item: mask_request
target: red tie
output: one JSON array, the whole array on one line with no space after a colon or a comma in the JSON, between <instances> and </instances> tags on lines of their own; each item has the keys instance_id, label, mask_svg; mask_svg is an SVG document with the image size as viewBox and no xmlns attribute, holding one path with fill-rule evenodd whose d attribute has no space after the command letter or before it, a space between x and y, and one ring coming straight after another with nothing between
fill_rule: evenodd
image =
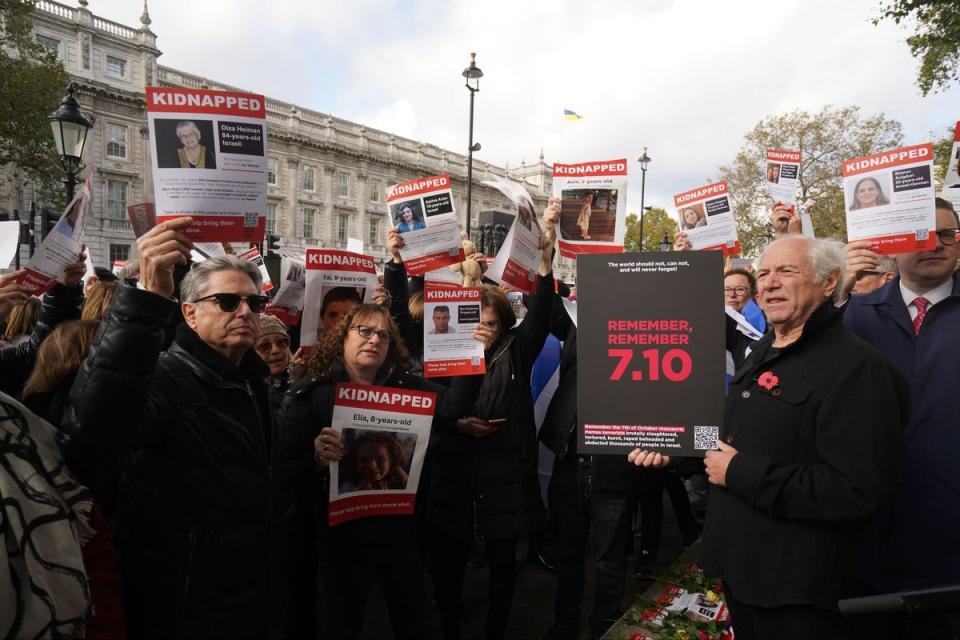
<instances>
[{"instance_id":1,"label":"red tie","mask_svg":"<svg viewBox=\"0 0 960 640\"><path fill-rule=\"evenodd\" d=\"M917 313L913 320L913 325L915 334L919 334L921 326L925 318L927 308L929 304L929 301L923 297L918 297L911 303L915 306Z\"/></svg>"}]
</instances>

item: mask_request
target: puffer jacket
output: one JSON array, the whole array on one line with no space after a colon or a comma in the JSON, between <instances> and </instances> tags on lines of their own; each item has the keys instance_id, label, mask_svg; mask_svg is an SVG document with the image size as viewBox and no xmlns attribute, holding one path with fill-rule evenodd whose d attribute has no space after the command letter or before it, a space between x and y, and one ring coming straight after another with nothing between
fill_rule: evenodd
<instances>
[{"instance_id":1,"label":"puffer jacket","mask_svg":"<svg viewBox=\"0 0 960 640\"><path fill-rule=\"evenodd\" d=\"M430 526L444 534L466 537L474 533L482 538L494 540L522 538L535 533L542 527L544 516L537 475L538 448L531 391L531 370L549 331L551 306L555 295L552 275L538 278L537 293L525 318L517 327L506 331L486 354L486 372L479 396L469 415L485 420L507 419L495 433L479 439L455 431L437 432L431 440L432 471L429 514Z\"/></svg>"},{"instance_id":2,"label":"puffer jacket","mask_svg":"<svg viewBox=\"0 0 960 640\"><path fill-rule=\"evenodd\" d=\"M170 349L161 353L164 330L177 304L172 300L122 284L78 374L71 395L71 414L65 420L61 445L70 466L103 503L112 503L114 485L118 494L115 537L120 557L128 631L132 637L277 637L283 594L280 524L282 509L276 498L273 464L276 441L265 379L269 370L251 348L236 367L182 324Z\"/></svg>"}]
</instances>

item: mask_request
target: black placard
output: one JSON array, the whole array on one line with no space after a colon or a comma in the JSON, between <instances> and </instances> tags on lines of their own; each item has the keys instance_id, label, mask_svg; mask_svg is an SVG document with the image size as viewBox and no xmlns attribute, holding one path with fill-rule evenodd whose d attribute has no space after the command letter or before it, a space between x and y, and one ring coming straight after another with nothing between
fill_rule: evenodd
<instances>
[{"instance_id":1,"label":"black placard","mask_svg":"<svg viewBox=\"0 0 960 640\"><path fill-rule=\"evenodd\" d=\"M722 292L723 257L719 251L580 255L577 262L578 318L578 429L579 453L624 453L638 447L675 456L701 456L714 445L722 421L725 377L724 314Z\"/></svg>"}]
</instances>

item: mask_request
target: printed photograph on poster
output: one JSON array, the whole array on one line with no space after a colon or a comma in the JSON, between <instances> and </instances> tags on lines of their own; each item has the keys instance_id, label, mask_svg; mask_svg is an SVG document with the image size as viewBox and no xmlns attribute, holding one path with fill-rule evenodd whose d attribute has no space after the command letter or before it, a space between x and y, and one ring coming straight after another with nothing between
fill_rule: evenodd
<instances>
[{"instance_id":1,"label":"printed photograph on poster","mask_svg":"<svg viewBox=\"0 0 960 640\"><path fill-rule=\"evenodd\" d=\"M481 288L466 288L425 280L423 294L423 321L424 341L423 363L425 377L444 377L462 375L477 375L485 372L484 346L472 336L474 329L481 319Z\"/></svg>"},{"instance_id":2,"label":"printed photograph on poster","mask_svg":"<svg viewBox=\"0 0 960 640\"><path fill-rule=\"evenodd\" d=\"M675 218L680 228L685 234L694 250L721 250L725 256L739 255L739 244L736 225L729 198L729 189L725 180L712 184L703 186L674 196Z\"/></svg>"},{"instance_id":3,"label":"printed photograph on poster","mask_svg":"<svg viewBox=\"0 0 960 640\"><path fill-rule=\"evenodd\" d=\"M333 412L330 426L339 432L346 454L341 460L330 462L330 479L328 521L331 526L362 517L411 514L413 510L436 404L436 394L411 389L340 383L335 386Z\"/></svg>"},{"instance_id":4,"label":"printed photograph on poster","mask_svg":"<svg viewBox=\"0 0 960 640\"><path fill-rule=\"evenodd\" d=\"M177 87L146 87L146 101L156 216L157 223L188 215L194 219L186 233L194 242L263 242L266 221L267 160L266 155L266 101L262 95Z\"/></svg>"},{"instance_id":5,"label":"printed photograph on poster","mask_svg":"<svg viewBox=\"0 0 960 640\"><path fill-rule=\"evenodd\" d=\"M421 206L421 199L417 199L409 200L390 205L390 209L394 227L401 233L405 233L426 228L426 226Z\"/></svg>"},{"instance_id":6,"label":"printed photograph on poster","mask_svg":"<svg viewBox=\"0 0 960 640\"><path fill-rule=\"evenodd\" d=\"M560 222L558 226L558 237L560 253L563 257L574 258L581 253L597 253L622 252L626 226L627 163L626 159L571 164L553 164L553 195L561 199Z\"/></svg>"},{"instance_id":7,"label":"printed photograph on poster","mask_svg":"<svg viewBox=\"0 0 960 640\"><path fill-rule=\"evenodd\" d=\"M155 142L158 168L163 169L171 168L186 169L190 168L201 169L216 169L216 153L212 120L182 120L157 118L154 120L156 133Z\"/></svg>"},{"instance_id":8,"label":"printed photograph on poster","mask_svg":"<svg viewBox=\"0 0 960 640\"><path fill-rule=\"evenodd\" d=\"M262 281L261 292L265 294L272 290L274 287L265 263L257 247L251 247L250 249L242 253L239 257L245 260L252 262L258 269L261 275Z\"/></svg>"},{"instance_id":9,"label":"printed photograph on poster","mask_svg":"<svg viewBox=\"0 0 960 640\"><path fill-rule=\"evenodd\" d=\"M887 254L932 250L936 245L936 227L935 196L933 181L933 145L928 143L843 161L842 168L848 240L870 240L876 253Z\"/></svg>"},{"instance_id":10,"label":"printed photograph on poster","mask_svg":"<svg viewBox=\"0 0 960 640\"><path fill-rule=\"evenodd\" d=\"M783 204L793 207L792 213L796 213L795 204L797 200L796 192L799 181L799 169L802 156L801 152L775 149L768 149L766 153L767 165L767 186L769 195L774 202Z\"/></svg>"},{"instance_id":11,"label":"printed photograph on poster","mask_svg":"<svg viewBox=\"0 0 960 640\"><path fill-rule=\"evenodd\" d=\"M559 229L560 238L571 240L595 240L599 242L614 242L618 191L614 189L574 189L561 191L561 217Z\"/></svg>"},{"instance_id":12,"label":"printed photograph on poster","mask_svg":"<svg viewBox=\"0 0 960 640\"><path fill-rule=\"evenodd\" d=\"M585 454L624 454L638 447L674 456L704 457L705 451L715 448L723 416L724 394L725 349L722 298L716 294L716 278L723 268L723 255L715 251L659 252L578 257L576 314L578 373L578 452Z\"/></svg>"},{"instance_id":13,"label":"printed photograph on poster","mask_svg":"<svg viewBox=\"0 0 960 640\"><path fill-rule=\"evenodd\" d=\"M338 490L341 495L361 491L406 491L417 440L416 433L402 433L364 429L347 428L342 431L341 442L346 452L344 458L340 461Z\"/></svg>"},{"instance_id":14,"label":"printed photograph on poster","mask_svg":"<svg viewBox=\"0 0 960 640\"><path fill-rule=\"evenodd\" d=\"M301 344L308 345L314 344L324 332L334 326L355 307L366 302L371 302L378 282L374 260L368 256L337 250L307 249L305 291L301 324Z\"/></svg>"}]
</instances>

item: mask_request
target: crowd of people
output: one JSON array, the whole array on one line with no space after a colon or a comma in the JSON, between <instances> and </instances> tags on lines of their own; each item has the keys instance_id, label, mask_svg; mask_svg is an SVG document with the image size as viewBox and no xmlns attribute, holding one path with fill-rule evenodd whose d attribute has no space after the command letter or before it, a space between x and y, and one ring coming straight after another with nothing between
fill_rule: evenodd
<instances>
[{"instance_id":1,"label":"crowd of people","mask_svg":"<svg viewBox=\"0 0 960 640\"><path fill-rule=\"evenodd\" d=\"M699 564L721 582L737 638L954 637L937 611L908 616L844 618L837 603L845 598L960 584L960 468L952 459L960 439L950 401L960 379L960 220L948 201L937 199L936 249L886 258L869 245L804 237L788 208L777 204L770 215L776 237L752 267L722 273L729 377L724 421L716 448L700 460L636 449L628 455L585 455L577 447L577 325L562 301L576 292L551 275L560 201L552 198L544 214L536 291L525 297L522 321L500 286L483 284L480 318L472 337L483 344L486 374L423 379L424 333L447 333L451 310L439 306L425 320L421 279L404 271L401 228L388 231L389 260L374 304L349 294L323 303L318 340L306 356L294 358L298 330L266 313L259 269L231 254L191 264L190 218L165 221L138 239L137 277L119 279L103 269L83 283L84 255L39 300L15 282L19 272L0 276L0 316L7 322L0 353L1 495L7 556L0 584L0 632L7 637L91 637L360 638L373 579L379 583L396 639L426 638L429 607L436 607L444 639L462 638L462 595L469 559L479 554L489 570L484 637L580 638L588 570L595 575L588 630L597 639L622 615L635 520L641 525L632 568L641 571L657 560L666 489L686 546L700 538ZM413 514L361 518L329 525L330 462L343 463L340 492L404 488L409 481L404 446L396 437L345 435L333 427L334 388L341 382L434 392L436 403ZM508 632L522 543L549 558L557 575L551 628ZM531 387L533 368L550 335L561 342L558 385L538 430ZM544 501L537 469L540 444L554 454ZM695 516L690 497L707 503L703 522ZM691 248L681 229L674 249Z\"/></svg>"}]
</instances>

